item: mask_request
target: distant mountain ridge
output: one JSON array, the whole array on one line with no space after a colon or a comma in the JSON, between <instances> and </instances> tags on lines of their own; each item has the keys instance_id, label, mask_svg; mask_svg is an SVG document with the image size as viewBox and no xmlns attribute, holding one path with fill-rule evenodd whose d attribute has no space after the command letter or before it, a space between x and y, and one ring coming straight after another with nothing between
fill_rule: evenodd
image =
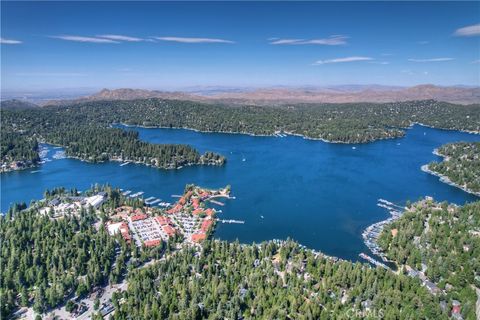
<instances>
[{"instance_id":1,"label":"distant mountain ridge","mask_svg":"<svg viewBox=\"0 0 480 320\"><path fill-rule=\"evenodd\" d=\"M0 102L0 108L3 109L3 108L8 109L25 109L38 108L39 106L33 103L26 101L16 99L12 99L10 100L5 100Z\"/></svg>"},{"instance_id":2,"label":"distant mountain ridge","mask_svg":"<svg viewBox=\"0 0 480 320\"><path fill-rule=\"evenodd\" d=\"M460 104L469 104L480 103L480 87L463 87L459 86L445 87L427 84L410 87L402 87L371 85L352 85L321 87L295 87L247 88L235 90L231 88L224 90L210 90L206 89L187 91L164 91L126 88L118 89L104 89L92 95L69 100L49 100L41 105L68 105L90 101L111 100L129 100L155 98L209 102L262 105L293 103L340 103L373 102L379 103L388 102L397 102L413 100L426 100L430 99Z\"/></svg>"}]
</instances>

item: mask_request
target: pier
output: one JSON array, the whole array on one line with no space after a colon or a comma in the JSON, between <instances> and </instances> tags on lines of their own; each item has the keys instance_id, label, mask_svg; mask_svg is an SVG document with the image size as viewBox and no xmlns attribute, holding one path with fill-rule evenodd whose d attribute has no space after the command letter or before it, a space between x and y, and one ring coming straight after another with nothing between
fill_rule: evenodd
<instances>
[{"instance_id":1,"label":"pier","mask_svg":"<svg viewBox=\"0 0 480 320\"><path fill-rule=\"evenodd\" d=\"M359 256L374 265L377 266L384 268L388 270L391 270L391 268L386 265L385 264L378 261L364 253L360 253Z\"/></svg>"},{"instance_id":2,"label":"pier","mask_svg":"<svg viewBox=\"0 0 480 320\"><path fill-rule=\"evenodd\" d=\"M217 205L224 206L225 204L221 202L214 200L210 200L212 199L208 200L212 203L213 203Z\"/></svg>"},{"instance_id":3,"label":"pier","mask_svg":"<svg viewBox=\"0 0 480 320\"><path fill-rule=\"evenodd\" d=\"M154 198L147 201L146 199L145 204L150 205L152 205L162 200L158 199L151 197Z\"/></svg>"},{"instance_id":4,"label":"pier","mask_svg":"<svg viewBox=\"0 0 480 320\"><path fill-rule=\"evenodd\" d=\"M144 194L144 193L145 192L141 191L134 194L131 194L129 197L133 198L138 197Z\"/></svg>"},{"instance_id":5,"label":"pier","mask_svg":"<svg viewBox=\"0 0 480 320\"><path fill-rule=\"evenodd\" d=\"M246 222L244 221L238 220L234 220L232 219L228 220L216 219L217 222L231 224L243 224Z\"/></svg>"}]
</instances>

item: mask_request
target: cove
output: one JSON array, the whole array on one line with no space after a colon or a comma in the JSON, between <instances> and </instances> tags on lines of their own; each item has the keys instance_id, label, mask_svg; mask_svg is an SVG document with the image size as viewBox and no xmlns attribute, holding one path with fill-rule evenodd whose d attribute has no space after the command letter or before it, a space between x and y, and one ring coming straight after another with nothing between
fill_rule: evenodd
<instances>
[{"instance_id":1,"label":"cove","mask_svg":"<svg viewBox=\"0 0 480 320\"><path fill-rule=\"evenodd\" d=\"M201 152L210 151L221 153L227 157L227 163L224 167L204 166L185 167L179 170L163 170L135 164L121 166L117 161L94 164L66 158L45 163L39 168L1 174L1 211L5 212L12 203L42 198L43 190L61 186L83 190L96 183L111 185L136 192L145 191L144 198L154 196L168 202L176 201L170 195L182 193L186 184L193 183L205 187L218 188L230 183L235 200L227 201L218 218L244 220L245 224L218 224L214 237L232 241L236 239L244 243L259 242L264 240L292 238L304 245L344 259L357 260L359 252L368 252L360 236L364 228L389 216L387 211L377 206L377 199L383 198L402 206L408 200L414 201L427 195L434 197L438 201L447 201L460 204L480 199L459 189L440 182L438 178L421 171L420 167L428 162L442 159L432 154L432 150L447 142L468 141L480 141L480 136L462 132L439 130L416 125L408 130L405 138L379 141L366 144L333 144L291 136L283 138L269 137L256 137L239 134L203 133L180 129L156 129L133 127L122 127L126 130L137 130L142 140L154 143L179 143L192 145ZM59 149L50 148L48 158Z\"/></svg>"}]
</instances>

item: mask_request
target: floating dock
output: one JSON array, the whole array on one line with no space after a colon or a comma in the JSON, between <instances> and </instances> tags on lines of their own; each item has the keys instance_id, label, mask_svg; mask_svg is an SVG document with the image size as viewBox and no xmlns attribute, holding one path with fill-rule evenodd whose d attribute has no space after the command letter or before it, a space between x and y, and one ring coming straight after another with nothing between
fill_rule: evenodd
<instances>
[{"instance_id":1,"label":"floating dock","mask_svg":"<svg viewBox=\"0 0 480 320\"><path fill-rule=\"evenodd\" d=\"M144 193L145 192L141 191L134 194L131 194L129 197L133 198L138 197L144 194Z\"/></svg>"},{"instance_id":2,"label":"floating dock","mask_svg":"<svg viewBox=\"0 0 480 320\"><path fill-rule=\"evenodd\" d=\"M163 207L167 207L171 206L171 203L167 202L160 202L158 205L158 206Z\"/></svg>"},{"instance_id":3,"label":"floating dock","mask_svg":"<svg viewBox=\"0 0 480 320\"><path fill-rule=\"evenodd\" d=\"M234 220L232 219L228 220L216 219L217 222L231 224L243 224L246 222L244 221L238 220Z\"/></svg>"},{"instance_id":4,"label":"floating dock","mask_svg":"<svg viewBox=\"0 0 480 320\"><path fill-rule=\"evenodd\" d=\"M359 256L374 265L377 266L384 268L388 270L390 270L390 268L386 265L385 264L378 261L364 253L360 253Z\"/></svg>"},{"instance_id":5,"label":"floating dock","mask_svg":"<svg viewBox=\"0 0 480 320\"><path fill-rule=\"evenodd\" d=\"M224 206L225 204L221 202L214 200L210 200L212 199L208 200L212 203L213 203L220 206Z\"/></svg>"},{"instance_id":6,"label":"floating dock","mask_svg":"<svg viewBox=\"0 0 480 320\"><path fill-rule=\"evenodd\" d=\"M154 200L145 201L146 204L148 205L152 205L160 201L160 199L155 199L154 197Z\"/></svg>"}]
</instances>

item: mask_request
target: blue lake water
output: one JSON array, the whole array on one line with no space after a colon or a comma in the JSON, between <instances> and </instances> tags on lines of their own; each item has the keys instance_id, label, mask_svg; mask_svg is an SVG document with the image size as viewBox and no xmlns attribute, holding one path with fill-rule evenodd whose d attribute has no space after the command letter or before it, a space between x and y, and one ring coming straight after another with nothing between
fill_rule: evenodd
<instances>
[{"instance_id":1,"label":"blue lake water","mask_svg":"<svg viewBox=\"0 0 480 320\"><path fill-rule=\"evenodd\" d=\"M290 136L282 138L213 133L201 133L187 130L165 129L125 128L139 131L141 139L154 143L182 143L192 145L202 151L213 151L225 155L229 162L223 167L187 167L180 170L161 170L141 165L131 164L122 167L116 162L93 164L73 159L54 160L34 169L1 174L1 211L5 212L12 203L42 198L43 190L58 186L75 187L83 191L95 183L106 183L128 190L145 192L144 197L156 196L167 202L176 201L170 195L182 193L185 185L191 183L214 188L230 185L237 200L228 200L219 218L244 220L245 224L219 224L215 234L217 238L248 243L276 238L283 239L290 237L305 245L342 258L356 260L359 253L367 250L360 235L365 227L389 216L387 211L377 206L377 199L383 198L398 204L403 204L408 200L414 201L427 195L433 196L436 200L446 200L459 204L480 199L459 189L440 182L437 178L419 170L422 165L440 158L432 154L433 149L447 142L466 141L480 141L480 136L459 132L438 130L415 125L404 138L364 144L332 144Z\"/></svg>"}]
</instances>

